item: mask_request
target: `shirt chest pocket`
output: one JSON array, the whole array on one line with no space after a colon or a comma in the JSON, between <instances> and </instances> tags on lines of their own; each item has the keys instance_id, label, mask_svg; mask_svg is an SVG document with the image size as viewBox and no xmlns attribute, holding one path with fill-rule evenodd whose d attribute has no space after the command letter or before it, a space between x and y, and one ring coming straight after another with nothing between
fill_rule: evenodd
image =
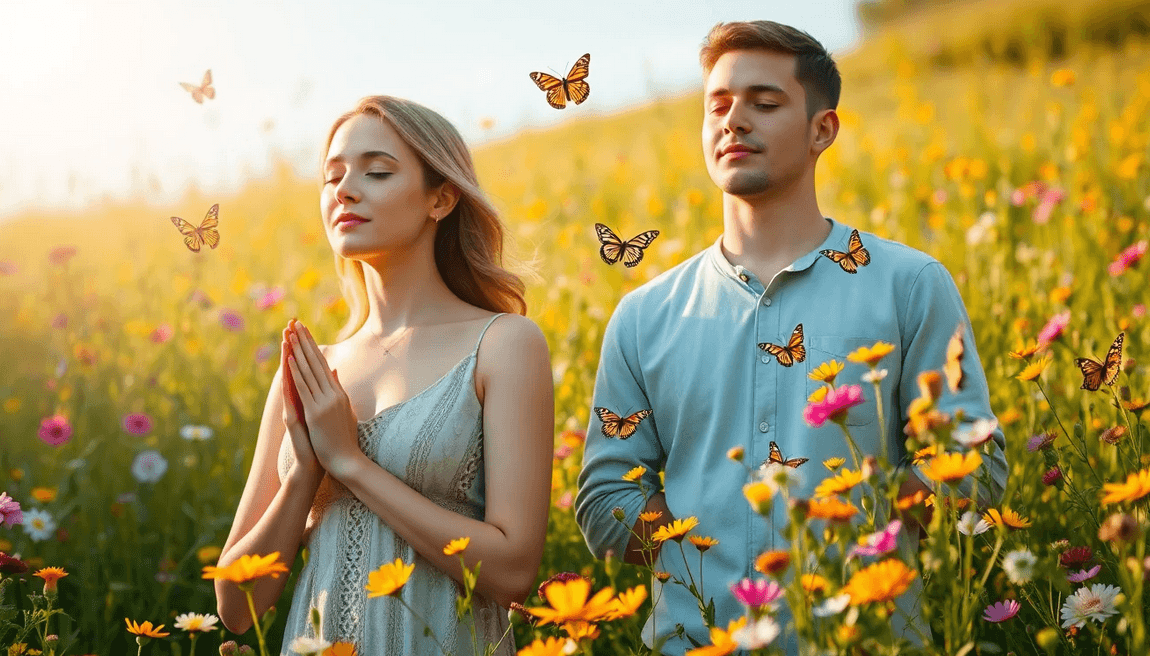
<instances>
[{"instance_id":1,"label":"shirt chest pocket","mask_svg":"<svg viewBox=\"0 0 1150 656\"><path fill-rule=\"evenodd\" d=\"M874 423L877 419L874 384L862 380L863 375L869 372L870 368L867 364L847 361L847 355L859 348L873 346L879 339L862 337L806 336L804 340L807 353L805 363L807 367L807 396L826 384L809 377L821 364L834 360L844 365L843 369L835 378L835 388L845 385L861 385L864 403L849 409L845 423L849 426L864 426ZM878 369L888 369L889 375L881 382L884 399L890 398L889 392L890 386L898 377L899 367L893 363L901 362L900 347L895 343L895 349L880 361ZM889 416L889 402L884 409Z\"/></svg>"}]
</instances>

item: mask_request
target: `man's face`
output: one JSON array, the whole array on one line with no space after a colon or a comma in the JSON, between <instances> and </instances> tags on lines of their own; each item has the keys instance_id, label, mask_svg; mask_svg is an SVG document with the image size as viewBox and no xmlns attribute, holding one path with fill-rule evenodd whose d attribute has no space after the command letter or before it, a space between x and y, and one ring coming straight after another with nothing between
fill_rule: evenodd
<instances>
[{"instance_id":1,"label":"man's face","mask_svg":"<svg viewBox=\"0 0 1150 656\"><path fill-rule=\"evenodd\" d=\"M811 142L811 123L807 120L805 91L795 77L795 55L762 50L736 50L721 55L704 82L704 115L702 142L707 169L714 183L726 193L741 197L752 197L786 188L802 177L809 166L813 166Z\"/></svg>"}]
</instances>

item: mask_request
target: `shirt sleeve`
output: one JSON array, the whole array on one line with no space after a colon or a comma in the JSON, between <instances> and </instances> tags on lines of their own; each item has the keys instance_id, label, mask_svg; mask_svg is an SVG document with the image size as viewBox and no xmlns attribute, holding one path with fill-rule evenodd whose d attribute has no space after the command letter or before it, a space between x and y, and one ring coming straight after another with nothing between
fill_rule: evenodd
<instances>
[{"instance_id":1,"label":"shirt sleeve","mask_svg":"<svg viewBox=\"0 0 1150 656\"><path fill-rule=\"evenodd\" d=\"M623 479L624 474L638 466L646 468L642 481L649 497L661 489L658 473L665 463L665 454L660 443L653 413L642 420L628 439L608 438L602 431L602 422L593 408L601 406L623 417L652 408L645 389L637 353L634 297L624 297L617 306L605 330L593 393L592 407L575 505L576 518L590 551L598 558L603 558L610 549L621 559L631 536L630 530L647 504L638 484ZM623 509L625 518L622 523L612 516L616 507Z\"/></svg>"},{"instance_id":2,"label":"shirt sleeve","mask_svg":"<svg viewBox=\"0 0 1150 656\"><path fill-rule=\"evenodd\" d=\"M934 260L922 268L912 286L906 306L902 348L904 355L900 388L900 397L902 424L906 423L911 402L919 395L917 377L923 371L934 370L942 372L948 344L957 327L961 325L964 331L964 352L960 361L965 383L958 393L952 393L946 386L937 404L938 410L953 417L960 408L963 412L964 422L996 418L990 407L987 380L978 355L968 314L952 277L941 263ZM1005 440L1001 427L997 426L992 433L993 454L989 456L983 451L983 463L979 471L962 479L956 488L960 494L969 497L972 490L972 476L979 476L979 504L985 506L997 505L1001 502L1009 470L1005 455ZM929 484L929 480L917 465L915 469L920 479ZM905 445L898 439L898 453L906 453Z\"/></svg>"}]
</instances>

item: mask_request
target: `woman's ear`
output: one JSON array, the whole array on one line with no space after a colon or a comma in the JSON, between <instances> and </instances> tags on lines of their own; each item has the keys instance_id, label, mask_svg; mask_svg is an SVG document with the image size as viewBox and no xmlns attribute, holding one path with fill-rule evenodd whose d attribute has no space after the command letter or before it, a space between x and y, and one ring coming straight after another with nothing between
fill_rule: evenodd
<instances>
[{"instance_id":1,"label":"woman's ear","mask_svg":"<svg viewBox=\"0 0 1150 656\"><path fill-rule=\"evenodd\" d=\"M450 182L444 181L438 188L435 193L435 198L431 213L432 217L437 221L441 220L451 213L458 202L461 194L458 188Z\"/></svg>"}]
</instances>

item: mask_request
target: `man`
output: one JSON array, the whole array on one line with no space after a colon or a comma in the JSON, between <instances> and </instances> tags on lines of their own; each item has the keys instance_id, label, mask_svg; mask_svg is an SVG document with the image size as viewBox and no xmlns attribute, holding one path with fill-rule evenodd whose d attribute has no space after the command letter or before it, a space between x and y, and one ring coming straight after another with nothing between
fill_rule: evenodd
<instances>
[{"instance_id":1,"label":"man","mask_svg":"<svg viewBox=\"0 0 1150 656\"><path fill-rule=\"evenodd\" d=\"M910 402L919 396L918 373L943 368L948 341L960 324L965 330L964 387L960 393L942 395L939 409L952 413L960 406L968 419L993 417L966 310L949 273L938 261L918 251L864 232L854 242L851 227L822 216L816 201L814 173L818 156L834 142L839 126L836 109L842 84L836 65L824 48L806 33L769 21L717 24L700 51L705 78L702 142L708 173L723 193L723 234L714 245L623 297L606 328L592 404L624 418L646 409L632 435L611 416L592 413L575 512L590 549L600 559L610 550L632 563L644 562L631 531L646 533L677 518L698 517L695 534L719 539L704 555L704 597L715 601L715 624L722 627L744 612L728 587L744 577L761 578L752 565L763 550L788 548L781 535L787 509L776 501L771 522L756 514L743 496L744 466L726 457L730 448L741 447L753 467L767 460L774 441L785 458L808 458L796 496L808 499L827 472L819 462L834 456L852 460L842 432L832 421L813 429L802 416L810 394L823 384L808 375L829 359L847 364L836 384L858 384L868 367L846 361L848 353L881 340L895 347L878 365L888 373L881 383L888 454L892 461L906 455L903 430ZM678 624L698 643L710 642L695 599L683 585L655 583L652 597L659 600L643 634L648 645L668 635L663 653L681 654L692 646L686 637L673 635ZM865 404L849 409L846 422L863 455L882 454L873 385L864 383ZM656 556L655 568L683 581L692 580L676 544ZM985 461L998 497L1006 479L1003 435L995 428L996 456ZM650 490L660 490L658 472L665 471L664 489L645 502L639 487L622 476L636 466L646 467L641 481ZM899 599L899 606L915 617L921 581ZM696 582L700 560L691 544L683 542ZM901 494L927 488L913 475ZM638 520L643 510L663 513L653 524ZM891 619L897 634L907 627L898 615ZM798 653L793 634L786 645L788 653ZM790 618L784 606L779 618L784 630ZM789 348L802 341L806 357ZM615 507L623 511L622 524L613 517ZM914 625L926 633L926 623L916 618ZM901 543L915 539L904 532Z\"/></svg>"}]
</instances>

